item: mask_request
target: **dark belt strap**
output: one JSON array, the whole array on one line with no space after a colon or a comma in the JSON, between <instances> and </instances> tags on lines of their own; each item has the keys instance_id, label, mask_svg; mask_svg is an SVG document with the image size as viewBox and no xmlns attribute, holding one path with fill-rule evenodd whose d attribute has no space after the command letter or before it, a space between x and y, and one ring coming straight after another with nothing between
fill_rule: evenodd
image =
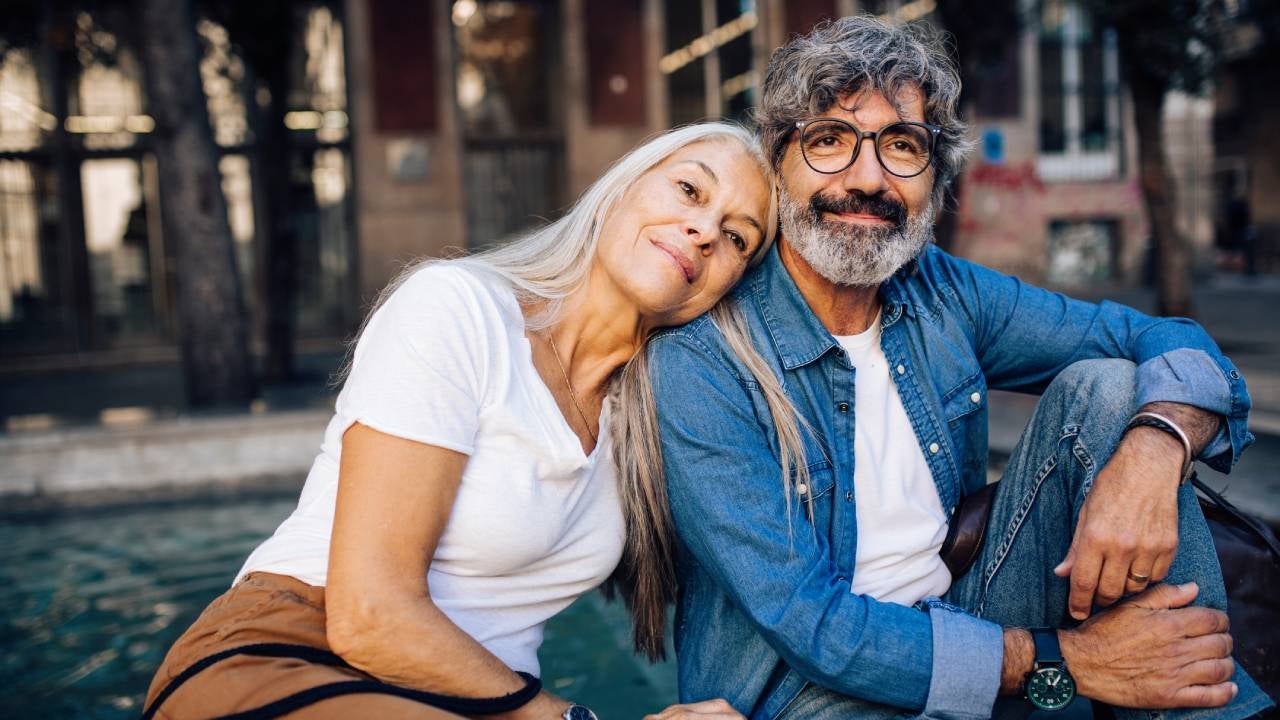
<instances>
[{"instance_id":1,"label":"dark belt strap","mask_svg":"<svg viewBox=\"0 0 1280 720\"><path fill-rule=\"evenodd\" d=\"M526 684L522 689L498 698L466 698L439 694L406 688L371 679L340 681L324 684L297 692L257 708L222 716L221 720L254 720L277 717L332 697L355 694L380 694L401 697L457 714L468 715L484 715L508 712L525 705L541 691L541 680L525 672L517 672ZM308 646L284 643L258 643L227 649L201 659L177 675L156 697L152 705L144 710L141 720L152 720L160 705L182 685L207 668L225 659L238 655L265 657L290 657L312 663L347 668L352 667L335 653Z\"/></svg>"}]
</instances>

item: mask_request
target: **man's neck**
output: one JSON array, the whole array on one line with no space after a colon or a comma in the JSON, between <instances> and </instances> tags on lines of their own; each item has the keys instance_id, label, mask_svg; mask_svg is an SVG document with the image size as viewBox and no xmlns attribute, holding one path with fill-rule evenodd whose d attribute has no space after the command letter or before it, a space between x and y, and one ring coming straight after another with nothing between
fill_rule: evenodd
<instances>
[{"instance_id":1,"label":"man's neck","mask_svg":"<svg viewBox=\"0 0 1280 720\"><path fill-rule=\"evenodd\" d=\"M858 334L868 329L879 311L881 303L877 287L865 287L840 285L832 282L818 273L787 243L785 237L778 240L781 261L810 308L828 331L837 337Z\"/></svg>"}]
</instances>

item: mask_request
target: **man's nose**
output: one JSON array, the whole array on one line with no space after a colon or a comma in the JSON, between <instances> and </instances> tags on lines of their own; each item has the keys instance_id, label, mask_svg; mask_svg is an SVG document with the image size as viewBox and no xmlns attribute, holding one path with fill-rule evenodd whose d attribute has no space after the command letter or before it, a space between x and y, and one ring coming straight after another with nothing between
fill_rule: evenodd
<instances>
[{"instance_id":1,"label":"man's nose","mask_svg":"<svg viewBox=\"0 0 1280 720\"><path fill-rule=\"evenodd\" d=\"M847 191L858 191L869 196L877 195L889 189L887 178L888 174L880 163L876 155L875 141L870 138L865 138L860 141L859 148L855 161L843 172L841 180L842 187Z\"/></svg>"}]
</instances>

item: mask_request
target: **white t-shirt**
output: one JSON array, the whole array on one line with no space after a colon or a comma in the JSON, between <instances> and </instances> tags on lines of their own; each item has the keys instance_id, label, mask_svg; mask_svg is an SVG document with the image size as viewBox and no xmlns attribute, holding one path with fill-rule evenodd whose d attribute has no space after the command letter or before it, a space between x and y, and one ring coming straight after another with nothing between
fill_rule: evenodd
<instances>
[{"instance_id":1,"label":"white t-shirt","mask_svg":"<svg viewBox=\"0 0 1280 720\"><path fill-rule=\"evenodd\" d=\"M284 574L315 586L325 586L343 434L355 421L387 434L469 454L452 511L427 574L432 601L455 623L513 669L539 674L537 654L546 621L607 578L621 557L625 530L610 453L606 405L597 447L588 457L533 365L522 314L512 291L502 280L446 263L428 265L408 278L372 316L355 349L352 366L295 511L247 560L238 577L256 571Z\"/></svg>"},{"instance_id":2,"label":"white t-shirt","mask_svg":"<svg viewBox=\"0 0 1280 720\"><path fill-rule=\"evenodd\" d=\"M911 605L927 596L943 594L951 584L951 575L938 553L948 530L948 520L922 451L892 378L881 344L880 315L861 334L836 337L856 369L855 384L855 468L854 477L857 529L857 549L851 591L883 601Z\"/></svg>"}]
</instances>

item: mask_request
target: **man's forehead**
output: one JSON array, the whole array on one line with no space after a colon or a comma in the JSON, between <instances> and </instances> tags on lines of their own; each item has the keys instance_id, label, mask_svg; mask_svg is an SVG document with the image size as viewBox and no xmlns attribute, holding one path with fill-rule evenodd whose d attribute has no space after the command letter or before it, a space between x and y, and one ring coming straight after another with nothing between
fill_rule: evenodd
<instances>
[{"instance_id":1,"label":"man's forehead","mask_svg":"<svg viewBox=\"0 0 1280 720\"><path fill-rule=\"evenodd\" d=\"M877 88L864 88L839 95L835 104L830 110L838 108L855 115L869 106L878 105L883 102L892 107L900 120L921 121L925 119L925 96L921 88L914 84L907 84L895 89L894 96L890 97Z\"/></svg>"}]
</instances>

